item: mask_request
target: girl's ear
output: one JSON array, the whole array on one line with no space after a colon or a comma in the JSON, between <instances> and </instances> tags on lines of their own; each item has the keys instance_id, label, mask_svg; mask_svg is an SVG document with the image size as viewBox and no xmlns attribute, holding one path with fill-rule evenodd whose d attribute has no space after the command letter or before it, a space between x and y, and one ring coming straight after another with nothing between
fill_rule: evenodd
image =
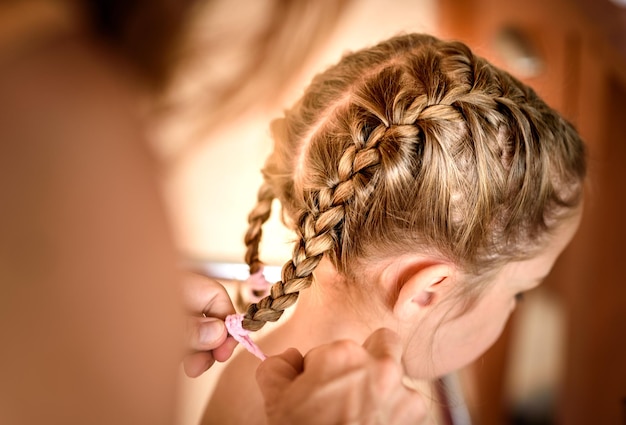
<instances>
[{"instance_id":1,"label":"girl's ear","mask_svg":"<svg viewBox=\"0 0 626 425\"><path fill-rule=\"evenodd\" d=\"M398 291L393 307L394 315L400 320L404 322L413 322L422 315L429 311L436 305L440 303L451 291L454 278L454 266L447 264L427 262L419 262L406 266L402 272L397 275L397 285Z\"/></svg>"}]
</instances>

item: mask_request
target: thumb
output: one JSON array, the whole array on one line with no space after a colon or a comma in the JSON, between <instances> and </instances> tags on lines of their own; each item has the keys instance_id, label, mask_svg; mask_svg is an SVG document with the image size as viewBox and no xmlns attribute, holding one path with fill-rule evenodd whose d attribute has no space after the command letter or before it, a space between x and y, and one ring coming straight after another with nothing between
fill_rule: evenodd
<instances>
[{"instance_id":1,"label":"thumb","mask_svg":"<svg viewBox=\"0 0 626 425\"><path fill-rule=\"evenodd\" d=\"M258 368L256 372L256 379L266 403L271 402L277 398L287 385L293 381L303 370L304 359L300 352L294 348L290 348L281 354L267 358Z\"/></svg>"},{"instance_id":2,"label":"thumb","mask_svg":"<svg viewBox=\"0 0 626 425\"><path fill-rule=\"evenodd\" d=\"M363 344L363 346L369 353L373 357L378 359L389 358L393 359L397 363L401 363L402 351L402 346L400 338L398 334L386 328L381 328L372 333Z\"/></svg>"}]
</instances>

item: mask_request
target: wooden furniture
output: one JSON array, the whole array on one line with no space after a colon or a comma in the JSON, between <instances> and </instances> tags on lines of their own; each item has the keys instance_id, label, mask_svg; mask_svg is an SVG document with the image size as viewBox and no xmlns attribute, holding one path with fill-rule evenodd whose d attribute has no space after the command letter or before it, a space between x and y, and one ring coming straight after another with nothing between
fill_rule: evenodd
<instances>
[{"instance_id":1,"label":"wooden furniture","mask_svg":"<svg viewBox=\"0 0 626 425\"><path fill-rule=\"evenodd\" d=\"M583 221L577 236L558 262L552 274L545 284L558 293L566 309L567 322L565 376L558 393L554 422L568 425L617 424L626 422L626 11L608 0L440 0L441 36L463 40L480 55L509 70L534 87L539 94L574 123L589 146L589 182ZM503 376L507 366L510 330L476 365L477 400L474 404L477 425L506 424L507 406L502 402ZM500 41L513 32L518 56L525 51L541 59L541 68L529 70L505 58L512 52L502 50Z\"/></svg>"}]
</instances>

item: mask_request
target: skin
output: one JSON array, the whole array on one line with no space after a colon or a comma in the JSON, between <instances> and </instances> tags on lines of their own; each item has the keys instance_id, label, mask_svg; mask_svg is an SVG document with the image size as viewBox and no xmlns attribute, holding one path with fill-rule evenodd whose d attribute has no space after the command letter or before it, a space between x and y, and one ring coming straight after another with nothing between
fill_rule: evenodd
<instances>
[{"instance_id":1,"label":"skin","mask_svg":"<svg viewBox=\"0 0 626 425\"><path fill-rule=\"evenodd\" d=\"M578 209L559 226L544 249L534 257L528 260L508 263L496 272L473 308L459 316L451 305L458 295L453 291L455 285L463 284L463 274L453 266L425 256L409 255L381 264L375 278L379 297L371 297L372 290L360 291L347 287L327 261L323 261L316 272L314 286L302 292L294 312L285 323L260 340L259 344L269 355L295 346L301 353L309 353L316 346L338 340L364 341L376 328L383 326L396 331L401 338L404 373L416 380L428 380L467 365L486 350L499 336L508 318L515 308L515 295L537 286L548 273L577 230L581 214ZM208 405L204 423L211 423L209 418L225 422L267 423L261 414L265 401L251 377L260 362L245 351L233 358L225 370Z\"/></svg>"}]
</instances>

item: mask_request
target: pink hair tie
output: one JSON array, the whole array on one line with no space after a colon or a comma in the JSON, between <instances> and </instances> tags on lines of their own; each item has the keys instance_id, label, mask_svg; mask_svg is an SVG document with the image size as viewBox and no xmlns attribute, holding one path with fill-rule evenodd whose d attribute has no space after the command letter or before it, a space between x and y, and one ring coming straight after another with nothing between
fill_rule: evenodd
<instances>
[{"instance_id":1,"label":"pink hair tie","mask_svg":"<svg viewBox=\"0 0 626 425\"><path fill-rule=\"evenodd\" d=\"M260 266L256 273L250 275L244 283L244 287L247 292L247 301L254 303L259 301L270 293L271 283L266 280L263 272L265 267Z\"/></svg>"},{"instance_id":2,"label":"pink hair tie","mask_svg":"<svg viewBox=\"0 0 626 425\"><path fill-rule=\"evenodd\" d=\"M244 346L247 350L261 360L265 360L267 357L261 350L252 340L249 335L249 331L243 328L242 323L244 316L243 314L231 314L226 317L225 324L229 334L238 342Z\"/></svg>"}]
</instances>

